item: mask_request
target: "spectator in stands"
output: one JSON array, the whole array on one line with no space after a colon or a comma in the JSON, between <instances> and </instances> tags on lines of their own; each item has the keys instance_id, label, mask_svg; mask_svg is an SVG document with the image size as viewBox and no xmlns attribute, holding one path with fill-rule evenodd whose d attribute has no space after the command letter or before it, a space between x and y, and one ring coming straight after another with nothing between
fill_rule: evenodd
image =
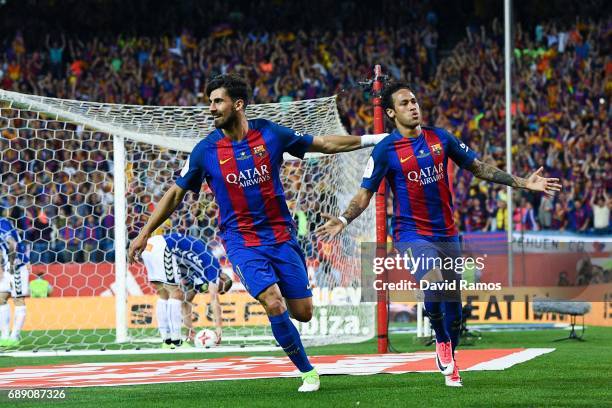
<instances>
[{"instance_id":1,"label":"spectator in stands","mask_svg":"<svg viewBox=\"0 0 612 408\"><path fill-rule=\"evenodd\" d=\"M55 39L51 44L49 35L47 35L46 40L46 46L48 50L49 54L49 59L52 76L56 79L62 79L64 75L63 68L63 54L66 44L65 37L62 33L61 38L61 43L58 43Z\"/></svg>"},{"instance_id":2,"label":"spectator in stands","mask_svg":"<svg viewBox=\"0 0 612 408\"><path fill-rule=\"evenodd\" d=\"M531 203L524 197L522 197L520 204L514 211L513 220L515 224L515 231L523 231L538 230L539 227L535 219L533 207Z\"/></svg>"},{"instance_id":3,"label":"spectator in stands","mask_svg":"<svg viewBox=\"0 0 612 408\"><path fill-rule=\"evenodd\" d=\"M583 206L582 201L576 198L573 202L573 206L568 213L568 230L575 232L585 232L589 227L591 220L591 215L589 209L585 206Z\"/></svg>"},{"instance_id":4,"label":"spectator in stands","mask_svg":"<svg viewBox=\"0 0 612 408\"><path fill-rule=\"evenodd\" d=\"M486 212L485 212L479 199L473 198L471 201L471 205L469 209L468 209L466 230L475 232L480 231L486 231L489 226L489 218Z\"/></svg>"},{"instance_id":5,"label":"spectator in stands","mask_svg":"<svg viewBox=\"0 0 612 408\"><path fill-rule=\"evenodd\" d=\"M427 122L441 124L497 166L504 168L503 50L501 25L496 21L478 31L471 30L446 53L444 63L437 63L438 49L443 43L435 13L419 20L420 2L411 2L411 16L389 4L389 8L415 24L385 24L383 29L300 31L306 25L296 20L286 32L235 30L230 24L200 39L185 30L170 41L162 37L50 35L37 46L19 32L0 49L0 87L47 96L104 102L161 105L189 105L206 103L199 95L212 75L233 71L252 79L256 86L254 103L283 102L339 93L338 105L345 125L352 132L372 131L373 118L367 94L356 83L370 73L372 64L380 61L386 74L411 81L422 100L422 113ZM592 225L599 234L609 232L611 200L601 204L601 196L612 191L612 139L610 134L609 101L612 65L608 60L609 21L577 22L563 32L544 20L528 31L517 25L515 41L516 100L512 107L517 129L513 136L513 168L526 174L543 165L549 177L564 179L567 191L574 190L570 205L564 193L551 200L527 196L514 214L518 228L529 230L539 227L587 233ZM53 262L59 252L64 260L73 260L72 250L79 254L78 235L70 229L91 216L101 229L86 225L82 231L94 231L106 261L113 261L112 181L112 139L107 135L32 117L27 124L23 119L13 119L12 128L3 129L0 139L0 198L32 245L32 263ZM504 190L488 185L483 192L470 173L457 168L455 196L456 213L462 230L506 230ZM155 191L130 191L138 196L133 222L137 226L156 200ZM355 10L340 19L346 24L363 14L362 8L343 4L336 7ZM133 161L135 175L142 173L138 163L146 162L146 152ZM207 209L194 216L195 225L201 225L203 213L210 217L215 211ZM153 187L163 182L142 174L143 183ZM67 217L76 217L73 223L58 220Z\"/></svg>"},{"instance_id":6,"label":"spectator in stands","mask_svg":"<svg viewBox=\"0 0 612 408\"><path fill-rule=\"evenodd\" d=\"M508 213L507 204L505 200L497 200L497 209L495 210L494 221L492 228L492 231L506 231L507 229L508 217Z\"/></svg>"},{"instance_id":7,"label":"spectator in stands","mask_svg":"<svg viewBox=\"0 0 612 408\"><path fill-rule=\"evenodd\" d=\"M609 233L610 229L610 210L611 204L610 200L604 190L604 192L596 200L596 195L592 194L590 203L593 210L593 222L594 232L599 235L604 235Z\"/></svg>"},{"instance_id":8,"label":"spectator in stands","mask_svg":"<svg viewBox=\"0 0 612 408\"><path fill-rule=\"evenodd\" d=\"M552 229L556 230L563 231L567 228L567 213L562 203L558 202L555 205L555 209L552 218L551 225Z\"/></svg>"},{"instance_id":9,"label":"spectator in stands","mask_svg":"<svg viewBox=\"0 0 612 408\"><path fill-rule=\"evenodd\" d=\"M552 224L552 220L554 205L554 200L546 195L541 198L539 209L538 218L539 224L542 229L550 229Z\"/></svg>"}]
</instances>

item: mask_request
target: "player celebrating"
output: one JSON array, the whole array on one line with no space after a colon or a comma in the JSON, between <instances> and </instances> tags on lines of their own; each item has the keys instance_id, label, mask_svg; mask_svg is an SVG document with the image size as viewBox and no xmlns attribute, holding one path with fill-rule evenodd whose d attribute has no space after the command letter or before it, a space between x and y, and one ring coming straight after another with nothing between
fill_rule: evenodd
<instances>
[{"instance_id":1,"label":"player celebrating","mask_svg":"<svg viewBox=\"0 0 612 408\"><path fill-rule=\"evenodd\" d=\"M15 347L19 345L20 339L20 333L25 321L26 315L25 298L28 294L29 275L31 271L31 266L29 262L28 249L26 243L22 241L18 233L13 227L10 221L5 218L0 218L0 260L1 264L0 271L0 347ZM13 298L14 306L14 313L13 328L10 332L10 308L7 302L9 296Z\"/></svg>"},{"instance_id":2,"label":"player celebrating","mask_svg":"<svg viewBox=\"0 0 612 408\"><path fill-rule=\"evenodd\" d=\"M218 295L226 293L232 286L231 278L225 274L220 273L220 267L216 258L210 254L205 243L198 239L176 233L164 235L157 235L148 239L146 247L142 254L142 258L146 268L149 282L153 283L157 291L158 297L156 308L158 327L162 341L162 348L191 347L188 343L182 341L181 330L183 320L191 319L191 307L185 307L186 302L190 304L196 293L210 291L211 295L211 303L217 336L217 345L221 339L221 313ZM187 323L189 330L193 326Z\"/></svg>"},{"instance_id":3,"label":"player celebrating","mask_svg":"<svg viewBox=\"0 0 612 408\"><path fill-rule=\"evenodd\" d=\"M220 230L229 259L248 292L262 304L269 318L275 339L302 374L303 383L298 391L304 392L317 391L320 386L319 376L308 360L298 331L291 321L287 309L296 320L307 322L312 318L313 306L304 257L295 237L296 229L286 203L280 175L284 151L302 159L307 151L326 153L346 152L373 145L385 135L315 137L283 127L264 119L248 120L244 112L248 102L248 87L243 79L234 75L221 75L211 80L206 90L211 102L210 109L216 129L196 145L175 185L166 192L145 226L129 248L130 262L145 246L149 236L179 205L188 189L198 193L205 179L213 191L220 211Z\"/></svg>"},{"instance_id":4,"label":"player celebrating","mask_svg":"<svg viewBox=\"0 0 612 408\"><path fill-rule=\"evenodd\" d=\"M511 175L477 159L475 153L448 132L439 128L421 126L421 112L416 98L406 82L397 82L387 86L382 93L382 105L388 117L394 121L396 129L375 147L367 164L360 189L353 198L345 212L339 217L324 216L329 220L316 231L322 239L332 239L368 207L370 200L383 178L388 180L394 196L394 241L396 248L402 251L411 250L413 255L432 257L456 257L460 255L458 232L453 219L452 203L447 170L448 158L482 179L515 187L552 194L561 188L557 179L540 177L541 168L526 179ZM454 360L454 349L458 343L461 324L461 303L457 293L443 293L433 290L425 290L425 309L436 334L437 366L445 376L445 383L449 386L462 386L458 368ZM433 269L414 271L417 281L435 282L457 280L459 275L452 271L443 271Z\"/></svg>"}]
</instances>

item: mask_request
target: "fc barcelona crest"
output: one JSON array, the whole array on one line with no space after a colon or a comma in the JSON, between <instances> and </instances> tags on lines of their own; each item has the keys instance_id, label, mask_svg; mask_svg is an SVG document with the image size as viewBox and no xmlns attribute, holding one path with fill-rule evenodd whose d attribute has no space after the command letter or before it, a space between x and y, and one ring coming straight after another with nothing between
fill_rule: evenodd
<instances>
[{"instance_id":1,"label":"fc barcelona crest","mask_svg":"<svg viewBox=\"0 0 612 408\"><path fill-rule=\"evenodd\" d=\"M265 145L260 145L258 146L257 146L252 149L252 153L253 155L258 157L262 157L266 154L266 150L264 146Z\"/></svg>"},{"instance_id":2,"label":"fc barcelona crest","mask_svg":"<svg viewBox=\"0 0 612 408\"><path fill-rule=\"evenodd\" d=\"M438 155L439 155L442 153L442 149L441 144L438 143L430 146L433 153L433 154Z\"/></svg>"}]
</instances>

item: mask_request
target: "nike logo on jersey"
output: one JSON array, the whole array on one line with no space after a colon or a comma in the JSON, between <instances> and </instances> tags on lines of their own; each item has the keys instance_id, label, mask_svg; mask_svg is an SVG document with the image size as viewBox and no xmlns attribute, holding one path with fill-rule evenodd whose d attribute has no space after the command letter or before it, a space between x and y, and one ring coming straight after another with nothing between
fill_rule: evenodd
<instances>
[{"instance_id":1,"label":"nike logo on jersey","mask_svg":"<svg viewBox=\"0 0 612 408\"><path fill-rule=\"evenodd\" d=\"M409 156L404 158L402 158L400 159L401 163L403 163L407 161L408 160L414 156L412 155Z\"/></svg>"},{"instance_id":2,"label":"nike logo on jersey","mask_svg":"<svg viewBox=\"0 0 612 408\"><path fill-rule=\"evenodd\" d=\"M230 160L231 160L231 157L228 158L223 160L220 160L220 164L222 165L226 163Z\"/></svg>"}]
</instances>

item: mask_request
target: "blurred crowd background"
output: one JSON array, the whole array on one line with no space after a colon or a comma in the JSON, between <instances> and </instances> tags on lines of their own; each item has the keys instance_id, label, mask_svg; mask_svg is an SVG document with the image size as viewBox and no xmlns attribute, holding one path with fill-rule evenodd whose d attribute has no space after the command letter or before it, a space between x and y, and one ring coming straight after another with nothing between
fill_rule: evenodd
<instances>
[{"instance_id":1,"label":"blurred crowd background","mask_svg":"<svg viewBox=\"0 0 612 408\"><path fill-rule=\"evenodd\" d=\"M312 0L308 2L270 1L203 2L179 1L172 5L147 1L35 2L17 3L9 0L0 4L0 88L52 97L114 103L187 106L207 103L203 90L211 76L234 71L248 78L253 88L253 103L294 101L338 94L338 105L345 128L353 134L372 132L371 93L358 84L370 76L374 64L381 64L388 78L409 80L419 100L425 123L446 128L477 151L482 159L505 169L503 25L502 2L456 2L404 0L372 2ZM553 199L516 191L513 217L517 231L551 230L590 234L609 234L612 185L610 114L612 79L610 2L598 0L545 2L515 1L513 25L513 116L513 173L524 177L543 165L545 175L561 178L565 190ZM1 116L0 204L33 244L33 262L113 260L112 143L105 135L29 121L30 130L9 128L6 109ZM468 171L458 170L455 179L455 218L463 232L506 230L505 188L475 180ZM147 212L157 196L137 198L139 214ZM213 214L214 208L206 208L201 214ZM142 221L135 214L134 225Z\"/></svg>"}]
</instances>

